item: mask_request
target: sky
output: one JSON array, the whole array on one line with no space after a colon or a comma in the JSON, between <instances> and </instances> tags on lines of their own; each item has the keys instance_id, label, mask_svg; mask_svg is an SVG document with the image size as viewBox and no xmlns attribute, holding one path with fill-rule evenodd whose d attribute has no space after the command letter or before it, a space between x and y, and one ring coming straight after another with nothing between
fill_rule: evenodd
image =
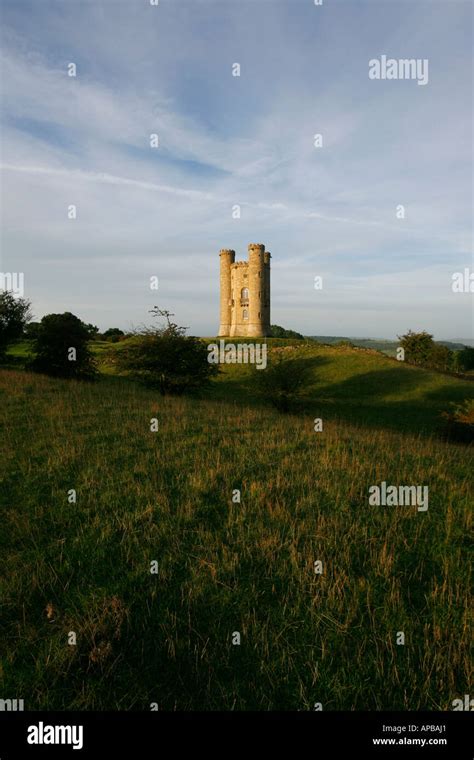
<instances>
[{"instance_id":1,"label":"sky","mask_svg":"<svg viewBox=\"0 0 474 760\"><path fill-rule=\"evenodd\" d=\"M466 0L324 0L320 7L311 0L160 0L156 6L145 0L1 0L1 272L24 272L24 295L32 301L35 318L68 310L103 330L110 327L130 328L153 322L148 311L155 305L168 310L195 335L215 336L219 320L219 249L233 248L238 260L246 260L248 243L263 243L272 255L272 322L305 334L395 338L408 330L426 330L441 340L474 338L472 292L452 292L452 274L473 268L472 4ZM368 61L382 57L428 59L429 78L425 86L412 79L370 79ZM158 291L149 289L151 277L158 277ZM68 207L76 206L76 219L69 218ZM314 289L315 277L322 277L322 289ZM149 143L152 134L158 135L158 148ZM316 148L314 135L322 135L322 145ZM76 77L69 76L71 62L76 65Z\"/></svg>"}]
</instances>

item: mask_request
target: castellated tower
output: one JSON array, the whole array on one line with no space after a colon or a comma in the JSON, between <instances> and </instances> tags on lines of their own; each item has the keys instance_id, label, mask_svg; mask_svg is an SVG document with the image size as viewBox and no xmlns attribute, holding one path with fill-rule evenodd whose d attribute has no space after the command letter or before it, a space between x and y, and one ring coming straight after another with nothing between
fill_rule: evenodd
<instances>
[{"instance_id":1,"label":"castellated tower","mask_svg":"<svg viewBox=\"0 0 474 760\"><path fill-rule=\"evenodd\" d=\"M220 320L219 337L264 337L270 335L270 260L271 256L263 244L249 244L248 249L248 262L235 262L235 250L225 249L220 250Z\"/></svg>"}]
</instances>

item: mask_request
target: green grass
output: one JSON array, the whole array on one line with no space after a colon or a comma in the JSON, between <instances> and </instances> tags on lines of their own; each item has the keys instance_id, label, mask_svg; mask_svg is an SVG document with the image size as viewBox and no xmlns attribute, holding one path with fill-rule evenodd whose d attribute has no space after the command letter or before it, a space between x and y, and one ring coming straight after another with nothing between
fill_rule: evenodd
<instances>
[{"instance_id":1,"label":"green grass","mask_svg":"<svg viewBox=\"0 0 474 760\"><path fill-rule=\"evenodd\" d=\"M471 522L472 448L447 443L436 437L437 415L451 401L472 396L472 383L402 365L370 351L301 345L287 352L304 356L314 369L314 381L296 415L283 416L252 395L249 368L230 365L203 399L163 398L124 378L107 376L94 385L57 380L13 370L0 371L0 392L3 424L1 493L3 574L1 578L0 698L25 698L25 709L148 709L152 701L162 709L307 710L320 701L325 709L450 709L452 700L470 691L470 645L468 536ZM416 507L374 507L368 505L368 487L381 482L429 485L429 512L417 512ZM109 374L114 371L113 354L99 359ZM314 417L323 417L324 432L313 432ZM314 574L314 560L323 560L323 575ZM396 646L397 631L405 631L406 645ZM150 433L150 418L159 419L159 432ZM241 632L241 646L232 646L232 632ZM69 488L77 491L77 504L67 502ZM233 488L241 490L241 504L232 502ZM159 574L149 574L151 560L158 560ZM68 646L68 632L77 634L77 646Z\"/></svg>"},{"instance_id":2,"label":"green grass","mask_svg":"<svg viewBox=\"0 0 474 760\"><path fill-rule=\"evenodd\" d=\"M458 379L449 375L429 371L398 362L374 351L347 347L329 347L307 344L300 344L295 346L277 347L288 357L302 358L311 370L312 382L304 394L299 405L300 410L314 416L373 429L388 429L424 434L434 434L439 430L441 413L447 409L450 402L458 402L474 397L474 385L472 381ZM253 383L254 367L238 364L225 366L212 393L214 398L261 406L265 399L255 397Z\"/></svg>"}]
</instances>

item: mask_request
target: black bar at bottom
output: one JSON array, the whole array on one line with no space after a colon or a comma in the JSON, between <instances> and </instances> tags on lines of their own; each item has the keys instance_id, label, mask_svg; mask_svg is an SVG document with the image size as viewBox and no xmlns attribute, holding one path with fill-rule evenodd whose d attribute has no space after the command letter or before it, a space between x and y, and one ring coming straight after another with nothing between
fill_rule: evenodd
<instances>
[{"instance_id":1,"label":"black bar at bottom","mask_svg":"<svg viewBox=\"0 0 474 760\"><path fill-rule=\"evenodd\" d=\"M287 751L292 757L331 758L331 753L347 752L350 758L354 752L364 757L450 758L472 760L473 715L469 712L445 712L224 712L181 713L170 712L0 712L0 760L15 760L26 757L82 758L86 757L117 758L130 757L134 760L174 756L176 752L189 751L189 758L203 752L225 758L237 754L244 760L250 749L265 751L265 757L271 751Z\"/></svg>"}]
</instances>

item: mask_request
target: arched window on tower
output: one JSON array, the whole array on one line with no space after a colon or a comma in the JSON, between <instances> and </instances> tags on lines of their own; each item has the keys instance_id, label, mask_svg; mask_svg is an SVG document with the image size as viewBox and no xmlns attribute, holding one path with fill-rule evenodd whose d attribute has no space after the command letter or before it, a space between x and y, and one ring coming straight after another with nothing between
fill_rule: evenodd
<instances>
[{"instance_id":1,"label":"arched window on tower","mask_svg":"<svg viewBox=\"0 0 474 760\"><path fill-rule=\"evenodd\" d=\"M249 292L248 288L244 287L241 291L241 305L247 305L249 300Z\"/></svg>"},{"instance_id":2,"label":"arched window on tower","mask_svg":"<svg viewBox=\"0 0 474 760\"><path fill-rule=\"evenodd\" d=\"M247 309L243 309L243 320L248 320L248 311Z\"/></svg>"}]
</instances>

